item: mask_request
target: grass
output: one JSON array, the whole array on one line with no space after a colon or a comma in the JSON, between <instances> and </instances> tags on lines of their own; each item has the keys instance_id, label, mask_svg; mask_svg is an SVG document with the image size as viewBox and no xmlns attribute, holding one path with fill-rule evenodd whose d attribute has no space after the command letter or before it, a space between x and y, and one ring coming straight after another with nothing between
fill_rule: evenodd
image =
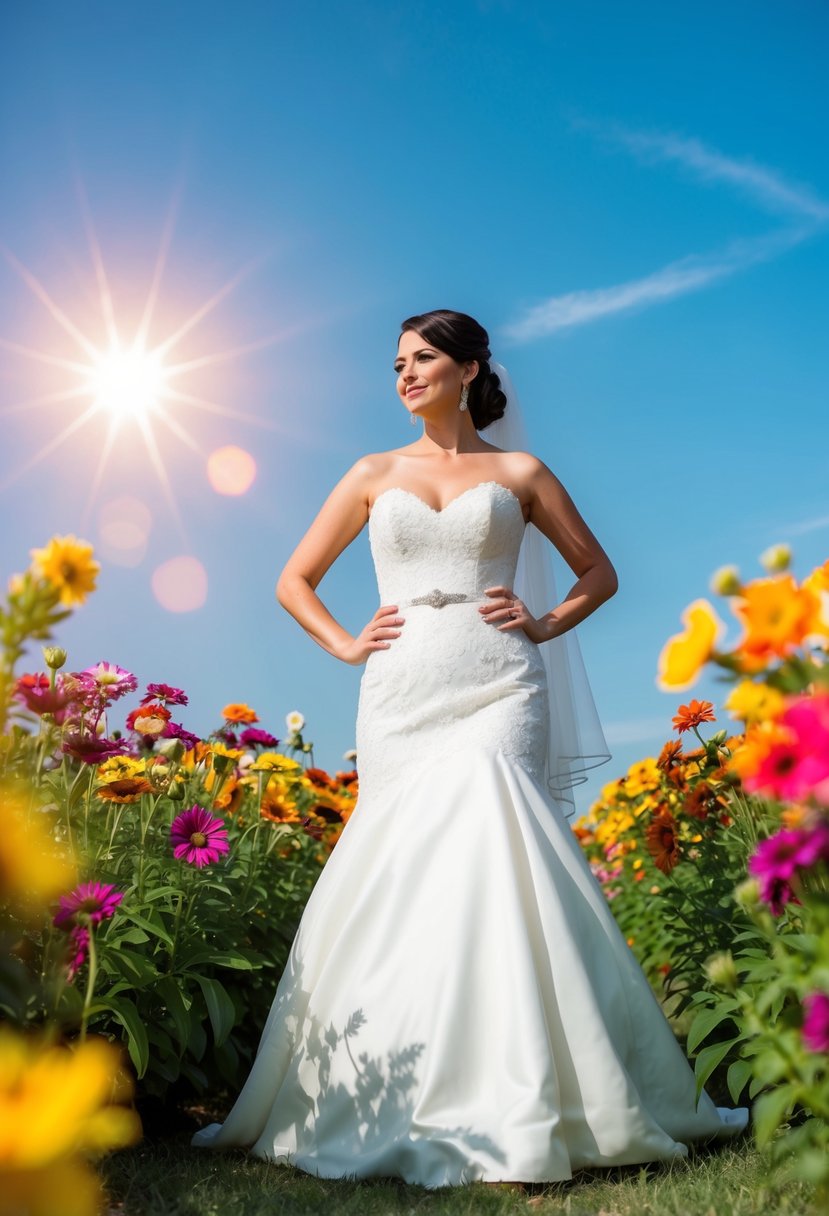
<instances>
[{"instance_id":1,"label":"grass","mask_svg":"<svg viewBox=\"0 0 829 1216\"><path fill-rule=\"evenodd\" d=\"M569 1216L758 1216L819 1216L809 1187L799 1182L780 1183L771 1178L765 1157L755 1149L749 1136L706 1149L691 1145L687 1160L580 1172L566 1182L530 1185L527 1193L502 1191L480 1184L431 1190L387 1178L358 1181L320 1179L290 1167L273 1165L238 1152L216 1153L190 1148L190 1131L177 1131L163 1139L146 1139L132 1149L110 1156L101 1166L111 1200L107 1216L308 1216L335 1213L345 1216L465 1216L470 1212L497 1216L565 1213Z\"/></svg>"}]
</instances>

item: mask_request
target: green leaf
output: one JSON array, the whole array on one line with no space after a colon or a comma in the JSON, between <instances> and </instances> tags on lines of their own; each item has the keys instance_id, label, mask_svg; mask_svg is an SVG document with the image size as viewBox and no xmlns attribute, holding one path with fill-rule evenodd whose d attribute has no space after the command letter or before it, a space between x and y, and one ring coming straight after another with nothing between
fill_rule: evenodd
<instances>
[{"instance_id":1,"label":"green leaf","mask_svg":"<svg viewBox=\"0 0 829 1216\"><path fill-rule=\"evenodd\" d=\"M735 1044L741 1040L739 1035L729 1040L711 1045L702 1050L695 1059L696 1093L697 1100L707 1080Z\"/></svg>"},{"instance_id":2,"label":"green leaf","mask_svg":"<svg viewBox=\"0 0 829 1216\"><path fill-rule=\"evenodd\" d=\"M139 1078L143 1077L149 1064L149 1044L145 1027L137 1008L132 1001L124 997L98 1002L99 1006L109 1010L127 1031L127 1044L129 1053Z\"/></svg>"},{"instance_id":3,"label":"green leaf","mask_svg":"<svg viewBox=\"0 0 829 1216\"><path fill-rule=\"evenodd\" d=\"M179 984L173 976L164 976L157 985L157 989L173 1021L177 1037L182 1050L187 1050L190 1038L190 1017Z\"/></svg>"},{"instance_id":4,"label":"green leaf","mask_svg":"<svg viewBox=\"0 0 829 1216\"><path fill-rule=\"evenodd\" d=\"M202 990L213 1030L215 1046L220 1046L228 1036L235 1023L235 1008L231 999L221 982L206 976L197 975L196 978Z\"/></svg>"},{"instance_id":5,"label":"green leaf","mask_svg":"<svg viewBox=\"0 0 829 1216\"><path fill-rule=\"evenodd\" d=\"M199 949L185 958L181 964L182 970L186 970L194 966L207 962L219 966L241 970L251 970L262 965L267 961L265 956L253 951L249 951L244 954L234 951L225 951L209 949Z\"/></svg>"},{"instance_id":6,"label":"green leaf","mask_svg":"<svg viewBox=\"0 0 829 1216\"><path fill-rule=\"evenodd\" d=\"M794 1104L794 1097L790 1085L783 1085L761 1095L754 1104L752 1112L756 1139L759 1147L764 1147L769 1141L778 1127L785 1122Z\"/></svg>"},{"instance_id":7,"label":"green leaf","mask_svg":"<svg viewBox=\"0 0 829 1216\"><path fill-rule=\"evenodd\" d=\"M737 1003L733 998L727 998L713 1008L705 1010L696 1015L689 1030L686 1046L688 1053L692 1054L700 1043L719 1025L727 1018L731 1018Z\"/></svg>"},{"instance_id":8,"label":"green leaf","mask_svg":"<svg viewBox=\"0 0 829 1216\"><path fill-rule=\"evenodd\" d=\"M122 909L122 915L148 932L152 936L159 938L172 947L173 942L172 937L162 925L145 917L129 908Z\"/></svg>"},{"instance_id":9,"label":"green leaf","mask_svg":"<svg viewBox=\"0 0 829 1216\"><path fill-rule=\"evenodd\" d=\"M730 1095L734 1103L738 1102L740 1096L752 1073L752 1063L750 1059L737 1059L729 1067L727 1073L727 1084Z\"/></svg>"}]
</instances>

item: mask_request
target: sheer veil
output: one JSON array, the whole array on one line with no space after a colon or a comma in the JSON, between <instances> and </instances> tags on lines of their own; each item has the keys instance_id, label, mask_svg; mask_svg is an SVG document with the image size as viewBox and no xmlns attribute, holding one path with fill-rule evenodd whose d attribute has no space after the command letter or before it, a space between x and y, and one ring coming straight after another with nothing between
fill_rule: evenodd
<instances>
[{"instance_id":1,"label":"sheer veil","mask_svg":"<svg viewBox=\"0 0 829 1216\"><path fill-rule=\"evenodd\" d=\"M561 803L566 819L575 816L575 803L571 792L573 787L587 780L587 770L607 762L611 758L599 719L575 631L573 627L565 633L542 644L540 648L546 671L550 704L546 779L551 793ZM531 523L527 523L519 554L514 590L534 616L541 616L559 603L551 552L551 542ZM497 374L507 399L507 406L503 417L485 428L483 434L486 440L505 450L532 451L515 389L507 371L500 363L490 361L490 369Z\"/></svg>"}]
</instances>

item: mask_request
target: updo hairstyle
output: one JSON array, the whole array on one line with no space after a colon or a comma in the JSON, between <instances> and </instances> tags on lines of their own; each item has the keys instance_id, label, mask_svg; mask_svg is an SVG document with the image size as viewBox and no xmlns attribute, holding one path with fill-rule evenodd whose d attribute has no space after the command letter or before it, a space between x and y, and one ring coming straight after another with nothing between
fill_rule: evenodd
<instances>
[{"instance_id":1,"label":"updo hairstyle","mask_svg":"<svg viewBox=\"0 0 829 1216\"><path fill-rule=\"evenodd\" d=\"M499 376L489 368L491 355L488 332L473 318L461 312L441 309L408 318L401 324L401 332L414 331L423 337L426 342L452 357L458 363L476 360L479 365L478 373L469 384L468 409L476 430L480 431L503 416L508 400L501 389Z\"/></svg>"}]
</instances>

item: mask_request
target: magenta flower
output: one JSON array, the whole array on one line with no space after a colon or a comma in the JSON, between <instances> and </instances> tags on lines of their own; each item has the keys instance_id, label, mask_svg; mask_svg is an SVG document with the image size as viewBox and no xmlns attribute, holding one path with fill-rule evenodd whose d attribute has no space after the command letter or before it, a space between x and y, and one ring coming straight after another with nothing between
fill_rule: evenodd
<instances>
[{"instance_id":1,"label":"magenta flower","mask_svg":"<svg viewBox=\"0 0 829 1216\"><path fill-rule=\"evenodd\" d=\"M812 829L791 829L783 830L760 842L749 862L749 872L758 877L761 885L760 897L769 904L774 915L782 914L783 905L791 899L800 902L794 898L791 880L798 870L812 868L818 861L829 860L829 825L822 823Z\"/></svg>"},{"instance_id":2,"label":"magenta flower","mask_svg":"<svg viewBox=\"0 0 829 1216\"><path fill-rule=\"evenodd\" d=\"M59 900L59 908L53 919L53 923L57 927L69 930L77 926L94 925L113 915L117 906L123 898L123 892L116 891L112 884L104 884L93 881L79 884L70 894L61 896Z\"/></svg>"},{"instance_id":3,"label":"magenta flower","mask_svg":"<svg viewBox=\"0 0 829 1216\"><path fill-rule=\"evenodd\" d=\"M64 735L61 746L64 752L85 763L94 764L99 764L111 756L127 753L129 750L124 740L117 741L90 735L76 731Z\"/></svg>"},{"instance_id":4,"label":"magenta flower","mask_svg":"<svg viewBox=\"0 0 829 1216\"><path fill-rule=\"evenodd\" d=\"M145 694L140 703L145 704L151 701L156 700L166 704L187 705L190 698L181 690L163 683L149 683Z\"/></svg>"},{"instance_id":5,"label":"magenta flower","mask_svg":"<svg viewBox=\"0 0 829 1216\"><path fill-rule=\"evenodd\" d=\"M193 749L201 741L199 737L186 729L181 725L172 721L169 721L162 732L161 738L177 738L181 740L187 750Z\"/></svg>"},{"instance_id":6,"label":"magenta flower","mask_svg":"<svg viewBox=\"0 0 829 1216\"><path fill-rule=\"evenodd\" d=\"M829 995L822 992L815 992L806 996L803 1001L803 1006L805 1013L802 1029L803 1042L810 1051L821 1053L829 1053Z\"/></svg>"},{"instance_id":7,"label":"magenta flower","mask_svg":"<svg viewBox=\"0 0 829 1216\"><path fill-rule=\"evenodd\" d=\"M136 689L138 682L136 676L115 664L104 661L100 662L76 674L82 685L97 692L100 699L108 703L119 698L127 693Z\"/></svg>"},{"instance_id":8,"label":"magenta flower","mask_svg":"<svg viewBox=\"0 0 829 1216\"><path fill-rule=\"evenodd\" d=\"M811 794L820 795L819 800L823 800L823 793L829 786L829 695L820 694L813 696L803 696L791 699L780 721L791 733L791 740L779 744L773 748L754 774L746 778L744 784L750 791L768 795L783 801L796 801L808 798Z\"/></svg>"},{"instance_id":9,"label":"magenta flower","mask_svg":"<svg viewBox=\"0 0 829 1216\"><path fill-rule=\"evenodd\" d=\"M67 966L67 980L72 982L80 968L86 960L88 952L90 936L89 929L82 925L76 925L71 931L69 936L70 950L70 955Z\"/></svg>"},{"instance_id":10,"label":"magenta flower","mask_svg":"<svg viewBox=\"0 0 829 1216\"><path fill-rule=\"evenodd\" d=\"M249 747L262 746L270 748L276 747L280 743L278 739L268 732L257 728L247 728L241 732L239 742L244 747Z\"/></svg>"},{"instance_id":11,"label":"magenta flower","mask_svg":"<svg viewBox=\"0 0 829 1216\"><path fill-rule=\"evenodd\" d=\"M171 843L174 847L174 856L200 868L218 860L221 854L229 852L226 827L223 820L212 816L209 811L199 805L195 805L180 815L172 822L170 834Z\"/></svg>"},{"instance_id":12,"label":"magenta flower","mask_svg":"<svg viewBox=\"0 0 829 1216\"><path fill-rule=\"evenodd\" d=\"M65 684L62 676L56 674L54 691L50 686L49 676L42 673L21 675L16 682L14 696L23 703L31 711L39 715L46 713L55 714L66 708L72 699L71 689Z\"/></svg>"}]
</instances>

